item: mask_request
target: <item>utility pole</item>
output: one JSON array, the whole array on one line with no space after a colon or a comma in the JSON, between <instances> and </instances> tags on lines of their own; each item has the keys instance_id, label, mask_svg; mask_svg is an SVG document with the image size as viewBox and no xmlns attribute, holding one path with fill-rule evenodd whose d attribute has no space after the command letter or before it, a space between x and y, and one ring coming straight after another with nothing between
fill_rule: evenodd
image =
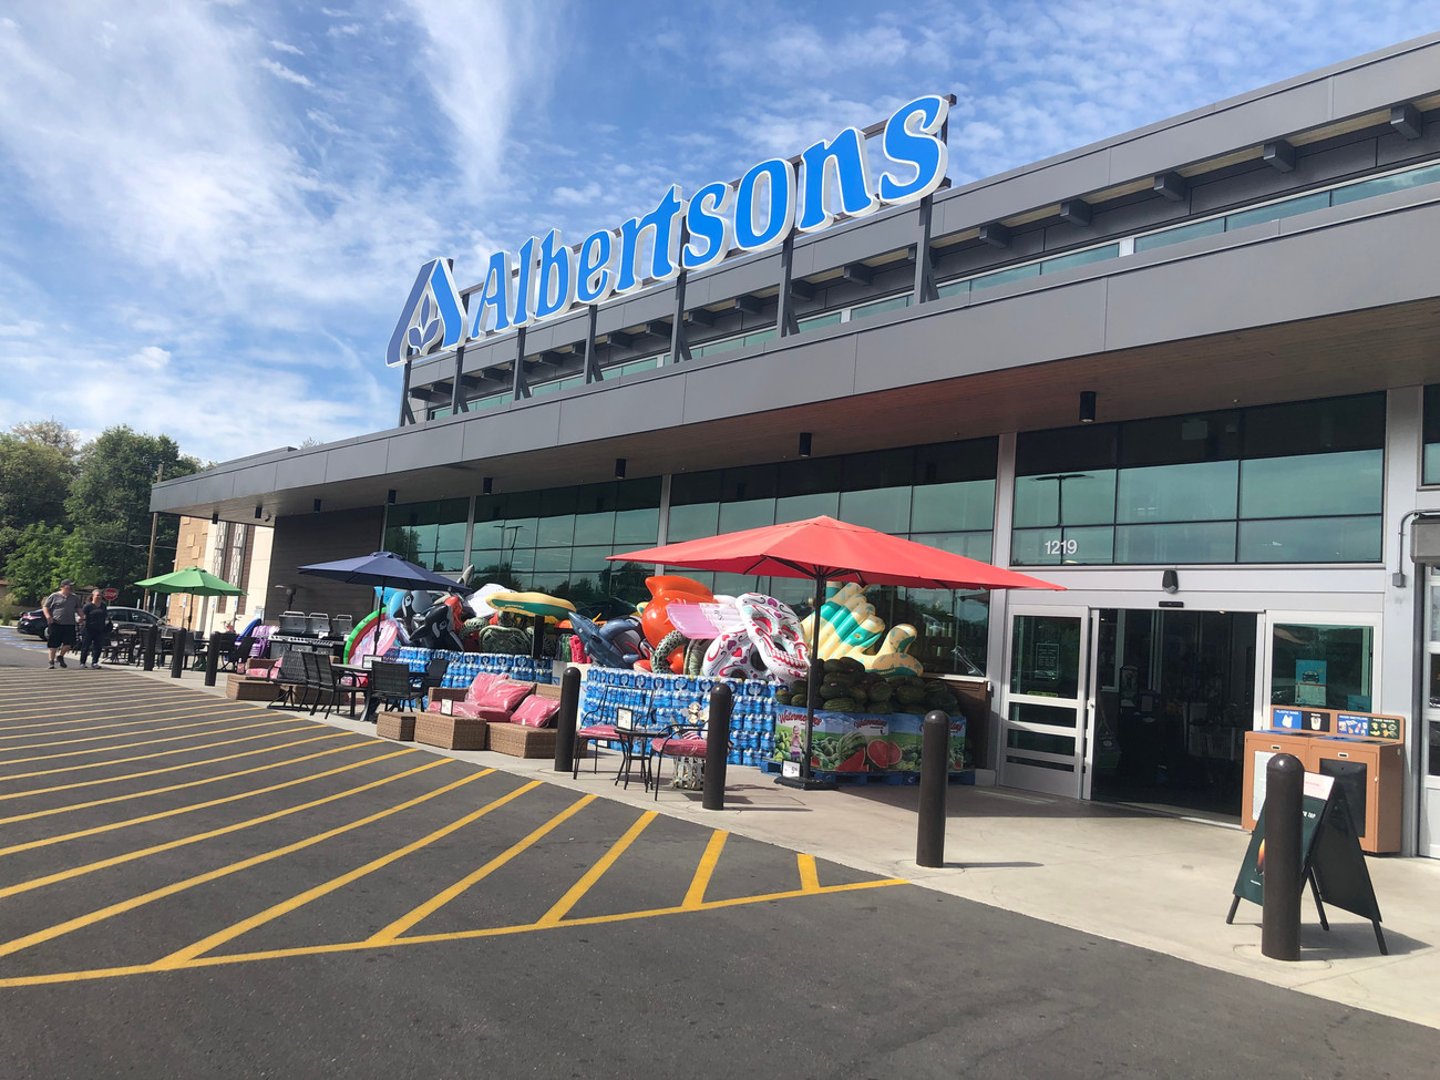
<instances>
[{"instance_id":1,"label":"utility pole","mask_svg":"<svg viewBox=\"0 0 1440 1080\"><path fill-rule=\"evenodd\" d=\"M152 517L146 575L147 580L154 576L154 563L158 521L158 512L152 512ZM149 611L150 591L148 587L144 591L142 602L142 609ZM155 484L159 484L163 478L163 462L157 465Z\"/></svg>"}]
</instances>

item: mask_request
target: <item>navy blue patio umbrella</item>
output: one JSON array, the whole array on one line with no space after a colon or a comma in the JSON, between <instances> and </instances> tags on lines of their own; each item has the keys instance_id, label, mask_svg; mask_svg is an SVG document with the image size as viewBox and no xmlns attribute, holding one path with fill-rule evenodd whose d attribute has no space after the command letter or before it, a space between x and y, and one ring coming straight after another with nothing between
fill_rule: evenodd
<instances>
[{"instance_id":1,"label":"navy blue patio umbrella","mask_svg":"<svg viewBox=\"0 0 1440 1080\"><path fill-rule=\"evenodd\" d=\"M411 562L392 552L382 550L367 555L329 562L308 565L297 568L299 573L316 575L351 584L372 586L379 589L425 587L457 592L463 588L458 582ZM377 606L377 615L374 626L377 647L381 621L380 610Z\"/></svg>"}]
</instances>

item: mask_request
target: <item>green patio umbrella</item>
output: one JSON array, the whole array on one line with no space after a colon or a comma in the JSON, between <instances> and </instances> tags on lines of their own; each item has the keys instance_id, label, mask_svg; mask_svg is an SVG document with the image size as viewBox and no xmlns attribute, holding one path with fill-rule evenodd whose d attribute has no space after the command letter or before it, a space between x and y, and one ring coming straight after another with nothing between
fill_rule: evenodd
<instances>
[{"instance_id":1,"label":"green patio umbrella","mask_svg":"<svg viewBox=\"0 0 1440 1080\"><path fill-rule=\"evenodd\" d=\"M192 567L133 583L138 586L162 593L180 593L195 596L224 596L241 595L241 589L198 567ZM190 615L187 610L187 626Z\"/></svg>"}]
</instances>

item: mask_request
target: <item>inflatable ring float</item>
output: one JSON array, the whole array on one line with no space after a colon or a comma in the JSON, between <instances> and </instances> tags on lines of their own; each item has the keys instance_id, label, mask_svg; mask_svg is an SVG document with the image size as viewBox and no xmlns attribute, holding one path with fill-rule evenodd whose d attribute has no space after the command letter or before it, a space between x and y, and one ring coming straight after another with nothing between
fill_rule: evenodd
<instances>
[{"instance_id":1,"label":"inflatable ring float","mask_svg":"<svg viewBox=\"0 0 1440 1080\"><path fill-rule=\"evenodd\" d=\"M757 593L745 593L736 598L736 606L766 670L778 680L787 684L807 679L809 670L808 654L799 620L792 609L775 598Z\"/></svg>"},{"instance_id":2,"label":"inflatable ring float","mask_svg":"<svg viewBox=\"0 0 1440 1080\"><path fill-rule=\"evenodd\" d=\"M707 677L751 679L766 678L769 673L748 630L742 628L724 632L710 642L705 651L700 673Z\"/></svg>"}]
</instances>

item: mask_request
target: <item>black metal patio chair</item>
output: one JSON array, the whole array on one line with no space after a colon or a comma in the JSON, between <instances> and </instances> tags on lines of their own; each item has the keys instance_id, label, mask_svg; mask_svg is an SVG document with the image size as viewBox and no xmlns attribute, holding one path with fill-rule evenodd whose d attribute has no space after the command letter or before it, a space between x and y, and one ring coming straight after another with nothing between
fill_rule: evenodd
<instances>
[{"instance_id":1,"label":"black metal patio chair","mask_svg":"<svg viewBox=\"0 0 1440 1080\"><path fill-rule=\"evenodd\" d=\"M284 653L281 659L276 680L280 687L280 692L275 701L270 703L266 708L304 708L309 688L309 678L304 658L308 653L297 650L289 650Z\"/></svg>"},{"instance_id":2,"label":"black metal patio chair","mask_svg":"<svg viewBox=\"0 0 1440 1080\"><path fill-rule=\"evenodd\" d=\"M370 696L381 706L400 711L412 706L418 694L411 682L409 667L405 664L381 661L373 664L370 671Z\"/></svg>"}]
</instances>

